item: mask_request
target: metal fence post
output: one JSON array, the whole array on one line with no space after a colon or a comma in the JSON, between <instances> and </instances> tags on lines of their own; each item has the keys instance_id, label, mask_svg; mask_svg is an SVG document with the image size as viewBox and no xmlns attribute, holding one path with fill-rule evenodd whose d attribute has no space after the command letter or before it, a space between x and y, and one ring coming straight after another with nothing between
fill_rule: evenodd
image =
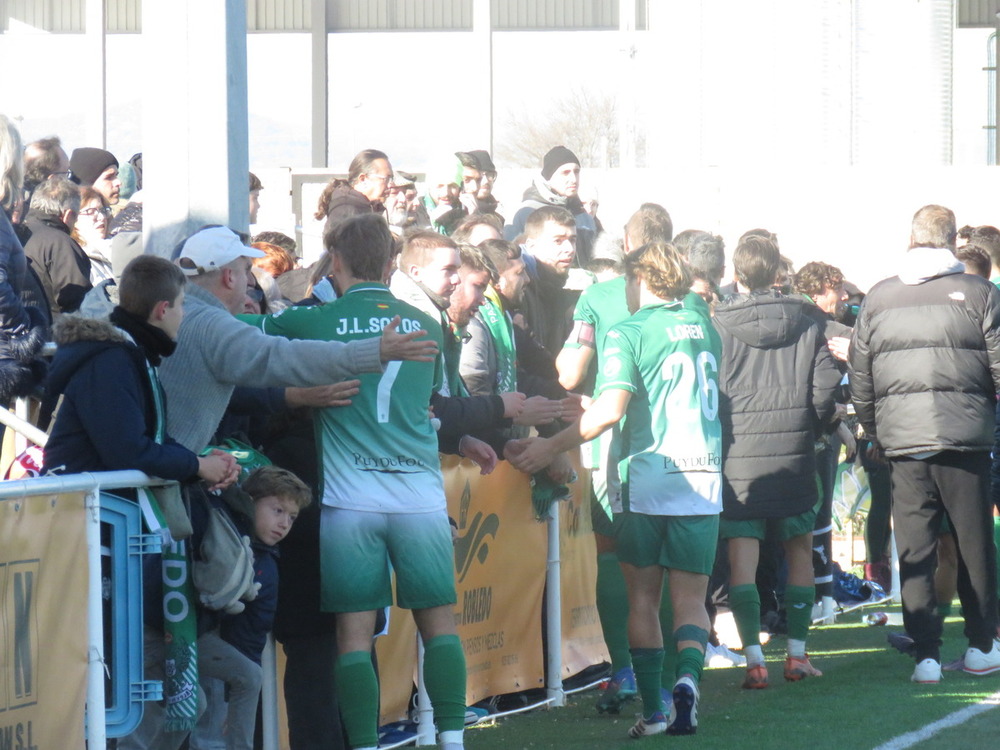
<instances>
[{"instance_id":1,"label":"metal fence post","mask_svg":"<svg viewBox=\"0 0 1000 750\"><path fill-rule=\"evenodd\" d=\"M565 706L565 695L562 683L562 652L561 593L560 524L559 518L560 506L558 502L553 502L550 508L547 526L548 548L546 579L546 633L548 646L546 672L546 697L551 700L550 706L555 707Z\"/></svg>"}]
</instances>

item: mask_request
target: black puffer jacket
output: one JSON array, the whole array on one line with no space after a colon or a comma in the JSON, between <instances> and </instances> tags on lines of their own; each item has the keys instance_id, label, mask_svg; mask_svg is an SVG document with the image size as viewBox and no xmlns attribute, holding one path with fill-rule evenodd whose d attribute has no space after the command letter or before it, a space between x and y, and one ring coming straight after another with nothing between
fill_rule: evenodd
<instances>
[{"instance_id":1,"label":"black puffer jacket","mask_svg":"<svg viewBox=\"0 0 1000 750\"><path fill-rule=\"evenodd\" d=\"M815 440L830 424L834 411L834 394L840 378L820 328L804 311L805 300L773 292L732 296L716 308L713 322L722 339L723 353L719 368L720 414L723 431L723 516L728 519L779 518L800 514L813 506L818 498L816 482Z\"/></svg>"},{"instance_id":2,"label":"black puffer jacket","mask_svg":"<svg viewBox=\"0 0 1000 750\"><path fill-rule=\"evenodd\" d=\"M993 446L995 400L1000 384L1000 291L985 279L962 272L962 266L948 249L918 248L909 251L903 273L873 286L862 306L854 331L849 360L853 398L860 421L870 437L877 440L890 458L935 451L990 451Z\"/></svg>"},{"instance_id":3,"label":"black puffer jacket","mask_svg":"<svg viewBox=\"0 0 1000 750\"><path fill-rule=\"evenodd\" d=\"M27 273L25 256L20 242L5 212L0 208L0 405L5 406L16 396L27 395L44 375L44 364L35 357L48 335L47 321L41 311L23 304L21 298Z\"/></svg>"}]
</instances>

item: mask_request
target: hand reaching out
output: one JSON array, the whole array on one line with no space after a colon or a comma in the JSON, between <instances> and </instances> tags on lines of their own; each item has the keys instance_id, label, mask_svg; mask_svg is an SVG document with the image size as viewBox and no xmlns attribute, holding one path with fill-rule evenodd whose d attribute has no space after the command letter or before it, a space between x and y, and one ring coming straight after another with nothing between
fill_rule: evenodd
<instances>
[{"instance_id":1,"label":"hand reaching out","mask_svg":"<svg viewBox=\"0 0 1000 750\"><path fill-rule=\"evenodd\" d=\"M508 393L499 394L504 404L504 418L515 419L521 414L525 403L525 394L518 392L508 392Z\"/></svg>"},{"instance_id":2,"label":"hand reaching out","mask_svg":"<svg viewBox=\"0 0 1000 750\"><path fill-rule=\"evenodd\" d=\"M498 457L492 447L483 441L466 434L461 439L459 445L459 451L462 456L471 460L479 466L481 475L488 475L494 470L498 461Z\"/></svg>"},{"instance_id":3,"label":"hand reaching out","mask_svg":"<svg viewBox=\"0 0 1000 750\"><path fill-rule=\"evenodd\" d=\"M350 380L323 386L307 387L289 387L285 389L285 397L286 403L290 408L303 407L330 407L351 405L350 397L359 393L360 380Z\"/></svg>"},{"instance_id":4,"label":"hand reaching out","mask_svg":"<svg viewBox=\"0 0 1000 750\"><path fill-rule=\"evenodd\" d=\"M383 330L380 346L380 358L383 363L396 360L406 360L428 362L433 361L438 351L437 345L433 339L426 338L427 332L422 330L401 334L397 330L401 320L400 316L396 315Z\"/></svg>"},{"instance_id":5,"label":"hand reaching out","mask_svg":"<svg viewBox=\"0 0 1000 750\"><path fill-rule=\"evenodd\" d=\"M549 424L562 416L563 406L561 401L546 398L542 396L533 396L525 400L520 414L514 418L514 424L522 426L533 426Z\"/></svg>"},{"instance_id":6,"label":"hand reaching out","mask_svg":"<svg viewBox=\"0 0 1000 750\"><path fill-rule=\"evenodd\" d=\"M545 468L551 464L555 457L550 445L550 441L544 438L535 437L508 441L504 450L505 458L518 470L527 474L533 474Z\"/></svg>"}]
</instances>

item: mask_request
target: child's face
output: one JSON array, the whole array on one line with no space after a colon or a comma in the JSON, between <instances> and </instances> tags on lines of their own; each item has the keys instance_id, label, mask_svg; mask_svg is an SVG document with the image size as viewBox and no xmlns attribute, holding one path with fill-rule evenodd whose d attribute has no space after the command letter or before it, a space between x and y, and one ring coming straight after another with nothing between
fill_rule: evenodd
<instances>
[{"instance_id":1,"label":"child's face","mask_svg":"<svg viewBox=\"0 0 1000 750\"><path fill-rule=\"evenodd\" d=\"M172 304L166 306L163 311L162 316L158 322L151 321L154 325L164 331L172 340L176 341L183 316L183 311L184 291L182 290Z\"/></svg>"},{"instance_id":2,"label":"child's face","mask_svg":"<svg viewBox=\"0 0 1000 750\"><path fill-rule=\"evenodd\" d=\"M256 536L263 543L270 546L278 544L289 532L294 521L297 517L299 510L295 502L289 499L271 495L259 498L255 502L255 509L254 528Z\"/></svg>"}]
</instances>

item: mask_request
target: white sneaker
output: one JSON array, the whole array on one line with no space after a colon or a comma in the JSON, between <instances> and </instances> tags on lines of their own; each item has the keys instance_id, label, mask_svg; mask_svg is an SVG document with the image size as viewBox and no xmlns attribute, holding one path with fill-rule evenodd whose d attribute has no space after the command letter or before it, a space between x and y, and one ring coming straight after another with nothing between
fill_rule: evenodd
<instances>
[{"instance_id":1,"label":"white sneaker","mask_svg":"<svg viewBox=\"0 0 1000 750\"><path fill-rule=\"evenodd\" d=\"M730 650L726 645L722 644L715 646L706 643L705 660L705 668L720 668L739 667L746 666L746 659L745 657Z\"/></svg>"},{"instance_id":2,"label":"white sneaker","mask_svg":"<svg viewBox=\"0 0 1000 750\"><path fill-rule=\"evenodd\" d=\"M931 658L927 658L916 664L914 671L911 677L911 681L922 684L935 684L940 682L941 678L941 666L940 661Z\"/></svg>"},{"instance_id":3,"label":"white sneaker","mask_svg":"<svg viewBox=\"0 0 1000 750\"><path fill-rule=\"evenodd\" d=\"M634 739L638 739L642 737L663 734L667 731L667 719L665 715L662 711L658 711L648 718L644 718L640 714L637 721L628 731L628 736Z\"/></svg>"},{"instance_id":4,"label":"white sneaker","mask_svg":"<svg viewBox=\"0 0 1000 750\"><path fill-rule=\"evenodd\" d=\"M1000 645L994 640L991 650L985 653L977 648L971 647L966 651L964 662L963 671L970 674L977 675L985 675L1000 671Z\"/></svg>"}]
</instances>

